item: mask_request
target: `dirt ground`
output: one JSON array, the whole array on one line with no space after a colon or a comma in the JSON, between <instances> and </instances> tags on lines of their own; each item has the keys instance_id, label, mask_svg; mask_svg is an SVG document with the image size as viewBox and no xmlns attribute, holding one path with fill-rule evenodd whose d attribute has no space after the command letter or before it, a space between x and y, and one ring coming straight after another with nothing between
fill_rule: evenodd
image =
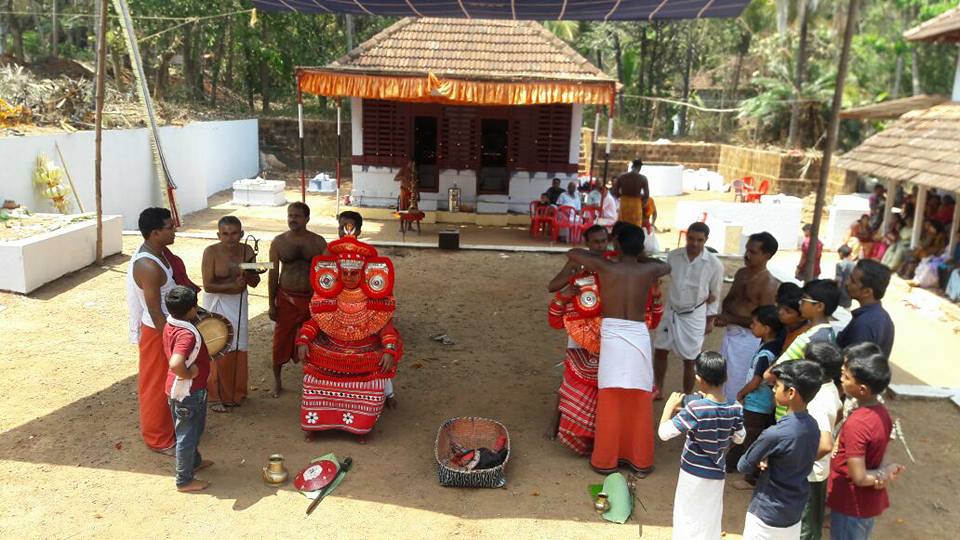
<instances>
[{"instance_id":1,"label":"dirt ground","mask_svg":"<svg viewBox=\"0 0 960 540\"><path fill-rule=\"evenodd\" d=\"M183 536L181 531L235 538L422 537L668 538L681 442L657 443L656 473L641 482L638 493L647 510L637 508L627 525L603 523L593 511L586 487L602 480L583 459L542 437L559 380L565 336L545 325L546 282L563 263L562 255L389 249L399 274L396 324L406 341L406 354L396 381L400 409L384 413L369 444L362 446L347 434L329 433L306 443L297 422L300 368L292 365L283 371L287 391L278 400L269 397L271 323L266 315L266 290L262 287L251 294L250 400L229 414L210 414L201 449L216 465L200 477L213 481L211 489L197 496L175 493L172 460L147 451L139 439L136 397L137 352L127 341L124 281L129 256L120 255L49 284L29 296L0 294L0 330L5 356L0 372L0 537L102 538ZM875 538L951 538L960 530L958 438L943 428L956 425L957 413L952 406L929 402L892 402L891 409L902 421L917 464L909 461L900 442L890 444L892 456L909 466L907 474L891 488L892 507L879 520ZM460 490L437 486L433 454L435 431L446 418L473 414L499 419L510 429L513 448L506 489ZM269 454L282 453L294 473L312 458L331 451L354 459L354 467L338 490L307 518L307 501L289 485L270 489L259 478ZM742 529L749 494L727 488L724 528L735 538ZM179 238L175 246L196 279L204 240ZM448 347L428 338L443 331L456 341ZM672 364L667 389L679 387L679 370ZM707 338L706 349L719 348L718 331ZM136 237L125 237L124 254L138 245ZM952 334L941 342L945 348L958 343ZM897 342L910 347L908 335Z\"/></svg>"}]
</instances>

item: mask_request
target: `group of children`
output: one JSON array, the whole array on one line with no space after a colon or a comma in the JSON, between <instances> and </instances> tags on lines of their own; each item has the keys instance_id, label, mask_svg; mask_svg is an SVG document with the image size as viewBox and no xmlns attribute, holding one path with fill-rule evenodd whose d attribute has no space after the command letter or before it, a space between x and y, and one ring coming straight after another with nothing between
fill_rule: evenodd
<instances>
[{"instance_id":1,"label":"group of children","mask_svg":"<svg viewBox=\"0 0 960 540\"><path fill-rule=\"evenodd\" d=\"M732 483L737 489L753 489L744 530L744 539L821 539L827 507L830 511L830 537L835 540L869 539L875 518L889 505L885 485L903 471L902 465L886 463L885 454L894 423L879 397L889 384L891 375L888 360L875 343L861 343L839 350L829 319L838 305L841 293L835 281L814 279L801 287L785 282L777 292L777 306L759 306L753 313L751 330L762 342L737 396L726 396L723 389L728 373L724 357L714 352L703 352L696 361L697 395L672 394L665 406L658 434L663 440L686 435L674 505L673 537L679 539L720 538L725 472L740 471L745 477ZM849 413L838 423L844 404L840 395L846 395Z\"/></svg>"}]
</instances>

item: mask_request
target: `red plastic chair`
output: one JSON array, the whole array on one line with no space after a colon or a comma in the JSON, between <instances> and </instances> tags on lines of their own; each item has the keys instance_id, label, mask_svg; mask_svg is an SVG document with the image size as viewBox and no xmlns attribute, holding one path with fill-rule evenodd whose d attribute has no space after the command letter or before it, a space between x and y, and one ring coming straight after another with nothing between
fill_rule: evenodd
<instances>
[{"instance_id":1,"label":"red plastic chair","mask_svg":"<svg viewBox=\"0 0 960 540\"><path fill-rule=\"evenodd\" d=\"M751 190L745 194L744 202L750 203L752 202L759 203L763 195L767 194L769 187L769 180L763 180L757 189Z\"/></svg>"},{"instance_id":2,"label":"red plastic chair","mask_svg":"<svg viewBox=\"0 0 960 540\"><path fill-rule=\"evenodd\" d=\"M557 208L549 205L537 205L531 219L531 227L530 232L532 237L536 237L543 233L550 231L552 235L552 230L556 228L556 222Z\"/></svg>"},{"instance_id":3,"label":"red plastic chair","mask_svg":"<svg viewBox=\"0 0 960 540\"><path fill-rule=\"evenodd\" d=\"M590 206L584 206L581 211L579 223L574 224L571 233L571 243L578 244L582 241L583 233L588 229L593 226L600 214L600 210L598 207Z\"/></svg>"},{"instance_id":4,"label":"red plastic chair","mask_svg":"<svg viewBox=\"0 0 960 540\"><path fill-rule=\"evenodd\" d=\"M687 233L687 229L681 229L679 232L677 246L678 248L681 244L682 240L686 237ZM701 218L698 222L706 223L708 216L708 212L703 212Z\"/></svg>"},{"instance_id":5,"label":"red plastic chair","mask_svg":"<svg viewBox=\"0 0 960 540\"><path fill-rule=\"evenodd\" d=\"M536 211L540 204L539 200L535 200L530 202L529 207L530 229L530 235L534 237L534 219Z\"/></svg>"},{"instance_id":6,"label":"red plastic chair","mask_svg":"<svg viewBox=\"0 0 960 540\"><path fill-rule=\"evenodd\" d=\"M558 241L560 231L566 230L568 241L572 243L572 239L573 229L576 225L576 220L577 212L575 208L571 206L560 206L556 211L553 225L551 232L551 237L554 242Z\"/></svg>"}]
</instances>

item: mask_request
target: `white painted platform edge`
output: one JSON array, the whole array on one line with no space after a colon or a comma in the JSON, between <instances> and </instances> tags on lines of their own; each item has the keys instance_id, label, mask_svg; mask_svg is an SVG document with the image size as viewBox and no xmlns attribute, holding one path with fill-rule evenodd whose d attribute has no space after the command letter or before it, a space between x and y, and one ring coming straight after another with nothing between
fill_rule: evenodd
<instances>
[{"instance_id":1,"label":"white painted platform edge","mask_svg":"<svg viewBox=\"0 0 960 540\"><path fill-rule=\"evenodd\" d=\"M925 385L890 384L888 388L891 393L899 399L949 399L955 397L960 396L960 388L937 387Z\"/></svg>"}]
</instances>

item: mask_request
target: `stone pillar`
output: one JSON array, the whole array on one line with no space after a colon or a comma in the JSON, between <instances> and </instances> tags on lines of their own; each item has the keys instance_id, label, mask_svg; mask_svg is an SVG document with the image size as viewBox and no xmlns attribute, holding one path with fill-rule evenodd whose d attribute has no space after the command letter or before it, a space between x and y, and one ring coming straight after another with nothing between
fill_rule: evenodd
<instances>
[{"instance_id":1,"label":"stone pillar","mask_svg":"<svg viewBox=\"0 0 960 540\"><path fill-rule=\"evenodd\" d=\"M957 67L955 72L955 76L953 85L952 96L952 101L960 101L960 51L958 51ZM960 45L957 46L960 48Z\"/></svg>"},{"instance_id":2,"label":"stone pillar","mask_svg":"<svg viewBox=\"0 0 960 540\"><path fill-rule=\"evenodd\" d=\"M880 230L881 236L886 234L888 228L892 217L893 202L894 200L896 191L900 183L889 179L885 184L885 187L887 191L882 222Z\"/></svg>"},{"instance_id":3,"label":"stone pillar","mask_svg":"<svg viewBox=\"0 0 960 540\"><path fill-rule=\"evenodd\" d=\"M921 234L923 230L924 214L928 188L922 185L919 185L917 198L915 206L913 228L911 238L911 249L916 249L919 245Z\"/></svg>"},{"instance_id":4,"label":"stone pillar","mask_svg":"<svg viewBox=\"0 0 960 540\"><path fill-rule=\"evenodd\" d=\"M949 244L947 254L952 258L955 247L957 243L958 227L958 223L960 223L960 203L956 202L950 226ZM954 192L953 196L956 200L960 200L960 194Z\"/></svg>"}]
</instances>

